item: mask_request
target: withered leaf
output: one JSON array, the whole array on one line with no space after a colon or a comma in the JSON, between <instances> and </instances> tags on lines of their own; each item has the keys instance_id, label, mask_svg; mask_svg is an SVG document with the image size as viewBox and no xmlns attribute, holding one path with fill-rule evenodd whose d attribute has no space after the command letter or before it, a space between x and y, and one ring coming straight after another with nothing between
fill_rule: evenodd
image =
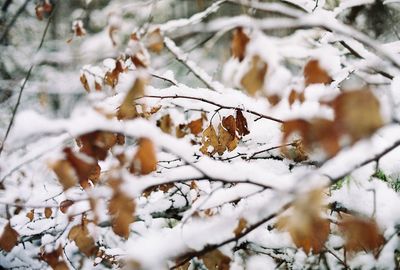
<instances>
[{"instance_id":1,"label":"withered leaf","mask_svg":"<svg viewBox=\"0 0 400 270\"><path fill-rule=\"evenodd\" d=\"M72 28L74 32L74 35L78 37L80 37L86 35L86 31L81 20L77 20L73 22L73 24Z\"/></svg>"},{"instance_id":2,"label":"withered leaf","mask_svg":"<svg viewBox=\"0 0 400 270\"><path fill-rule=\"evenodd\" d=\"M277 225L278 229L288 231L295 245L299 248L303 248L307 254L311 251L315 254L320 253L323 249L330 232L330 221L321 217L322 203L322 190L318 189L312 191L295 201L293 207L293 211L290 216L283 216L279 217Z\"/></svg>"},{"instance_id":3,"label":"withered leaf","mask_svg":"<svg viewBox=\"0 0 400 270\"><path fill-rule=\"evenodd\" d=\"M57 270L67 270L69 269L63 258L62 254L63 252L62 246L60 245L59 247L51 252L46 253L43 248L42 251L40 254L40 259L46 262L52 269Z\"/></svg>"},{"instance_id":4,"label":"withered leaf","mask_svg":"<svg viewBox=\"0 0 400 270\"><path fill-rule=\"evenodd\" d=\"M383 125L383 120L380 111L380 103L373 93L367 89L360 89L362 90L344 92L337 96L333 102L332 102L335 113L335 121L337 126L342 132L351 136L353 142L372 134Z\"/></svg>"},{"instance_id":5,"label":"withered leaf","mask_svg":"<svg viewBox=\"0 0 400 270\"><path fill-rule=\"evenodd\" d=\"M307 86L311 84L328 84L332 82L332 79L327 72L328 71L323 70L319 64L318 60L313 59L313 60L308 61L304 68L304 72L305 84Z\"/></svg>"},{"instance_id":6,"label":"withered leaf","mask_svg":"<svg viewBox=\"0 0 400 270\"><path fill-rule=\"evenodd\" d=\"M238 237L242 232L246 230L247 226L248 223L247 223L246 219L242 218L241 219L240 217L239 222L237 226L234 231L235 236Z\"/></svg>"},{"instance_id":7,"label":"withered leaf","mask_svg":"<svg viewBox=\"0 0 400 270\"><path fill-rule=\"evenodd\" d=\"M50 218L52 214L52 209L48 207L47 206L44 210L44 214L46 218Z\"/></svg>"},{"instance_id":8,"label":"withered leaf","mask_svg":"<svg viewBox=\"0 0 400 270\"><path fill-rule=\"evenodd\" d=\"M130 171L133 173L137 173L143 175L149 174L150 173L156 170L157 166L157 159L153 143L150 139L146 138L141 138L139 141L139 147L132 161L131 168L130 166Z\"/></svg>"},{"instance_id":9,"label":"withered leaf","mask_svg":"<svg viewBox=\"0 0 400 270\"><path fill-rule=\"evenodd\" d=\"M120 73L124 72L123 64L122 64L121 60L116 60L114 69L112 71L108 71L105 75L105 76L104 80L106 84L111 85L109 86L114 87L118 84L119 78Z\"/></svg>"},{"instance_id":10,"label":"withered leaf","mask_svg":"<svg viewBox=\"0 0 400 270\"><path fill-rule=\"evenodd\" d=\"M202 140L202 145L200 149L201 152L206 155L212 155L217 152L219 144L217 134L212 124L210 122L210 125L203 131Z\"/></svg>"},{"instance_id":11,"label":"withered leaf","mask_svg":"<svg viewBox=\"0 0 400 270\"><path fill-rule=\"evenodd\" d=\"M147 37L147 46L150 51L157 53L159 53L163 50L164 46L164 39L159 28L156 29L148 34Z\"/></svg>"},{"instance_id":12,"label":"withered leaf","mask_svg":"<svg viewBox=\"0 0 400 270\"><path fill-rule=\"evenodd\" d=\"M91 157L95 158L97 160L103 160L107 157L108 151L112 147L118 142L117 134L109 132L103 131L95 131L93 132L87 133L78 137L77 142L80 147L80 151Z\"/></svg>"},{"instance_id":13,"label":"withered leaf","mask_svg":"<svg viewBox=\"0 0 400 270\"><path fill-rule=\"evenodd\" d=\"M109 212L112 217L112 229L114 232L116 234L127 239L130 233L129 227L131 223L135 221L134 214L135 209L136 205L133 199L125 194L120 188L121 181L116 179L111 179L109 182L113 189L113 195L109 202L108 207Z\"/></svg>"},{"instance_id":14,"label":"withered leaf","mask_svg":"<svg viewBox=\"0 0 400 270\"><path fill-rule=\"evenodd\" d=\"M339 224L340 229L344 235L346 243L345 245L346 249L351 252L366 251L377 251L380 246L384 244L384 238L381 233L375 220L367 218L358 217L349 215L345 215L343 219Z\"/></svg>"},{"instance_id":15,"label":"withered leaf","mask_svg":"<svg viewBox=\"0 0 400 270\"><path fill-rule=\"evenodd\" d=\"M175 132L177 138L182 138L187 134L185 130L186 126L185 124L179 124L177 127L176 125Z\"/></svg>"},{"instance_id":16,"label":"withered leaf","mask_svg":"<svg viewBox=\"0 0 400 270\"><path fill-rule=\"evenodd\" d=\"M167 114L163 116L157 121L157 126L164 132L168 134L170 134L172 130L173 123L171 118L169 114Z\"/></svg>"},{"instance_id":17,"label":"withered leaf","mask_svg":"<svg viewBox=\"0 0 400 270\"><path fill-rule=\"evenodd\" d=\"M135 99L138 97L143 95L146 84L146 80L142 78L137 78L134 84L125 97L124 101L118 109L117 114L117 118L120 119L131 119L137 117L138 113L136 108L136 104Z\"/></svg>"},{"instance_id":18,"label":"withered leaf","mask_svg":"<svg viewBox=\"0 0 400 270\"><path fill-rule=\"evenodd\" d=\"M95 254L97 250L94 240L90 234L88 229L87 226L87 221L83 221L83 223L81 224L76 225L71 228L68 235L68 239L75 242L76 245L82 253L83 253L87 256L91 256Z\"/></svg>"},{"instance_id":19,"label":"withered leaf","mask_svg":"<svg viewBox=\"0 0 400 270\"><path fill-rule=\"evenodd\" d=\"M4 228L3 232L0 238L0 248L5 251L9 253L18 242L18 239L19 235L11 226L9 222L8 222Z\"/></svg>"},{"instance_id":20,"label":"withered leaf","mask_svg":"<svg viewBox=\"0 0 400 270\"><path fill-rule=\"evenodd\" d=\"M247 121L243 114L241 110L236 110L236 129L239 136L244 136L249 134L251 132L248 130L248 126Z\"/></svg>"},{"instance_id":21,"label":"withered leaf","mask_svg":"<svg viewBox=\"0 0 400 270\"><path fill-rule=\"evenodd\" d=\"M228 270L230 269L230 265L231 259L225 255L220 251L217 249L213 250L200 257L203 261L208 270Z\"/></svg>"},{"instance_id":22,"label":"withered leaf","mask_svg":"<svg viewBox=\"0 0 400 270\"><path fill-rule=\"evenodd\" d=\"M284 122L283 127L283 143L286 143L290 135L294 133L299 133L302 139L302 143L306 151L311 151L314 146L318 146L322 147L329 156L333 156L340 150L339 139L340 135L339 131L336 127L334 122L324 119L320 118L316 118L309 121L304 120L300 119L291 120ZM282 151L286 154L287 149L282 147Z\"/></svg>"},{"instance_id":23,"label":"withered leaf","mask_svg":"<svg viewBox=\"0 0 400 270\"><path fill-rule=\"evenodd\" d=\"M72 187L77 184L77 180L75 172L71 164L66 160L59 160L49 165L53 171L54 171L57 176L59 181L65 190L66 190Z\"/></svg>"},{"instance_id":24,"label":"withered leaf","mask_svg":"<svg viewBox=\"0 0 400 270\"><path fill-rule=\"evenodd\" d=\"M67 147L62 151L65 153L67 161L69 162L75 171L81 185L81 186L85 188L89 186L88 183L89 177L91 176L97 165L97 163L93 162L89 162L80 158L68 147Z\"/></svg>"},{"instance_id":25,"label":"withered leaf","mask_svg":"<svg viewBox=\"0 0 400 270\"><path fill-rule=\"evenodd\" d=\"M256 94L256 92L262 89L264 84L264 78L267 71L268 65L262 61L260 57L255 55L252 59L250 68L247 72L242 78L241 81L241 85L244 87L248 94L252 95L252 96Z\"/></svg>"},{"instance_id":26,"label":"withered leaf","mask_svg":"<svg viewBox=\"0 0 400 270\"><path fill-rule=\"evenodd\" d=\"M281 100L281 97L279 95L275 94L270 95L270 94L266 96L269 103L270 103L272 107L277 105Z\"/></svg>"},{"instance_id":27,"label":"withered leaf","mask_svg":"<svg viewBox=\"0 0 400 270\"><path fill-rule=\"evenodd\" d=\"M90 92L90 88L85 74L82 74L80 77L80 81L82 84L84 88L87 92Z\"/></svg>"},{"instance_id":28,"label":"withered leaf","mask_svg":"<svg viewBox=\"0 0 400 270\"><path fill-rule=\"evenodd\" d=\"M187 126L192 134L197 135L203 131L203 117L199 117L201 118L194 120L190 122Z\"/></svg>"},{"instance_id":29,"label":"withered leaf","mask_svg":"<svg viewBox=\"0 0 400 270\"><path fill-rule=\"evenodd\" d=\"M300 101L298 102L303 103L305 100L304 92L298 93L300 92L298 92L293 89L290 93L288 99L290 105L291 105L296 101Z\"/></svg>"},{"instance_id":30,"label":"withered leaf","mask_svg":"<svg viewBox=\"0 0 400 270\"><path fill-rule=\"evenodd\" d=\"M31 209L26 215L26 216L31 222L34 218L34 209Z\"/></svg>"},{"instance_id":31,"label":"withered leaf","mask_svg":"<svg viewBox=\"0 0 400 270\"><path fill-rule=\"evenodd\" d=\"M59 206L60 211L65 214L68 210L69 207L74 204L74 201L70 200L65 200L61 202Z\"/></svg>"},{"instance_id":32,"label":"withered leaf","mask_svg":"<svg viewBox=\"0 0 400 270\"><path fill-rule=\"evenodd\" d=\"M245 55L246 47L250 39L249 38L243 31L242 27L238 27L238 28L234 30L232 38L231 47L231 53L234 58L238 58L240 62L244 59Z\"/></svg>"}]
</instances>

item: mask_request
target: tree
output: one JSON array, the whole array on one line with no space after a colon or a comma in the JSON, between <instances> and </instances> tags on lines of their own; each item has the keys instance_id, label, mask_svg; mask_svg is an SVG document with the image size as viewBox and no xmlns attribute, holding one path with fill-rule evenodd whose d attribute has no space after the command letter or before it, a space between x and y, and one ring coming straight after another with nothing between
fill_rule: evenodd
<instances>
[{"instance_id":1,"label":"tree","mask_svg":"<svg viewBox=\"0 0 400 270\"><path fill-rule=\"evenodd\" d=\"M247 1L231 0L209 1L80 1L14 1L2 3L1 48L3 52L0 70L2 75L1 110L2 143L0 149L0 249L0 265L5 268L102 269L112 268L141 269L354 269L393 269L399 267L399 171L397 165L400 137L397 89L400 85L397 31L387 20L397 20L399 8L396 2L366 1Z\"/></svg>"}]
</instances>

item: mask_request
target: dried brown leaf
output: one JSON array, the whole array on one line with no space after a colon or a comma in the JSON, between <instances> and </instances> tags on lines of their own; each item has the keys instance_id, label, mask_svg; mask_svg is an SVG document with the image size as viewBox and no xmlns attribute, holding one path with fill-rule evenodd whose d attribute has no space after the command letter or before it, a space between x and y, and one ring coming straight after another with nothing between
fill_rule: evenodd
<instances>
[{"instance_id":1,"label":"dried brown leaf","mask_svg":"<svg viewBox=\"0 0 400 270\"><path fill-rule=\"evenodd\" d=\"M346 215L343 219L339 224L341 230L344 235L346 242L345 246L347 250L351 252L366 251L378 251L379 247L384 244L385 240L381 233L375 220L372 219Z\"/></svg>"},{"instance_id":2,"label":"dried brown leaf","mask_svg":"<svg viewBox=\"0 0 400 270\"><path fill-rule=\"evenodd\" d=\"M117 114L117 118L120 119L130 119L134 118L138 116L138 112L137 112L135 99L138 97L143 95L144 93L145 88L146 84L146 80L142 78L137 78L134 84L125 97L124 101L118 109Z\"/></svg>"},{"instance_id":3,"label":"dried brown leaf","mask_svg":"<svg viewBox=\"0 0 400 270\"><path fill-rule=\"evenodd\" d=\"M3 232L0 238L0 248L5 251L8 252L9 252L15 247L18 242L18 239L19 235L11 226L9 222L8 222L4 228Z\"/></svg>"},{"instance_id":4,"label":"dried brown leaf","mask_svg":"<svg viewBox=\"0 0 400 270\"><path fill-rule=\"evenodd\" d=\"M249 134L251 132L248 130L248 126L247 121L243 114L241 110L236 110L236 129L239 136L244 136Z\"/></svg>"},{"instance_id":5,"label":"dried brown leaf","mask_svg":"<svg viewBox=\"0 0 400 270\"><path fill-rule=\"evenodd\" d=\"M137 173L143 175L149 174L150 173L156 170L157 166L157 159L154 146L152 141L150 139L146 138L141 138L139 141L139 147L132 161L131 168L130 166L130 171L133 173Z\"/></svg>"},{"instance_id":6,"label":"dried brown leaf","mask_svg":"<svg viewBox=\"0 0 400 270\"><path fill-rule=\"evenodd\" d=\"M94 241L87 228L87 221L83 221L83 223L81 224L76 225L71 228L68 235L68 239L75 242L76 245L82 253L83 253L88 257L93 255L97 252L97 248Z\"/></svg>"},{"instance_id":7,"label":"dried brown leaf","mask_svg":"<svg viewBox=\"0 0 400 270\"><path fill-rule=\"evenodd\" d=\"M231 259L225 255L220 251L217 249L214 250L209 252L204 255L200 256L200 259L202 259L204 263L208 270L228 270L230 269L230 265Z\"/></svg>"},{"instance_id":8,"label":"dried brown leaf","mask_svg":"<svg viewBox=\"0 0 400 270\"><path fill-rule=\"evenodd\" d=\"M283 216L279 217L277 225L278 229L288 231L295 245L299 248L303 248L307 254L311 251L315 254L319 253L324 249L324 245L330 233L330 221L321 217L323 191L319 189L316 189L295 201L293 207L293 211L290 216Z\"/></svg>"},{"instance_id":9,"label":"dried brown leaf","mask_svg":"<svg viewBox=\"0 0 400 270\"><path fill-rule=\"evenodd\" d=\"M234 58L238 58L240 62L244 59L245 55L246 47L248 43L250 40L248 36L244 33L242 28L238 26L238 28L234 30L231 43L231 53Z\"/></svg>"},{"instance_id":10,"label":"dried brown leaf","mask_svg":"<svg viewBox=\"0 0 400 270\"><path fill-rule=\"evenodd\" d=\"M160 53L163 49L164 47L164 39L159 28L156 29L148 34L147 37L147 48L151 51L156 53Z\"/></svg>"},{"instance_id":11,"label":"dried brown leaf","mask_svg":"<svg viewBox=\"0 0 400 270\"><path fill-rule=\"evenodd\" d=\"M241 80L241 84L247 92L249 94L253 96L260 90L263 88L265 75L267 71L268 65L262 61L260 57L256 56L255 55L252 59L250 68L247 72L242 78Z\"/></svg>"},{"instance_id":12,"label":"dried brown leaf","mask_svg":"<svg viewBox=\"0 0 400 270\"><path fill-rule=\"evenodd\" d=\"M328 84L332 82L332 78L330 76L319 64L318 60L313 59L315 60L312 60L308 61L304 68L304 72L305 84L307 86L311 84Z\"/></svg>"}]
</instances>

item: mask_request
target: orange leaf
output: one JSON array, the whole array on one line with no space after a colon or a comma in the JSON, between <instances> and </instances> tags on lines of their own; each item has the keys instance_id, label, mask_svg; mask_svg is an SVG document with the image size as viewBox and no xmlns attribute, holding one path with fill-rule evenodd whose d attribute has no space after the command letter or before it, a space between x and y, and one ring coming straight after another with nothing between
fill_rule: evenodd
<instances>
[{"instance_id":1,"label":"orange leaf","mask_svg":"<svg viewBox=\"0 0 400 270\"><path fill-rule=\"evenodd\" d=\"M328 84L332 82L332 79L326 71L320 67L318 60L311 60L305 65L304 70L305 85L307 86L311 84Z\"/></svg>"},{"instance_id":2,"label":"orange leaf","mask_svg":"<svg viewBox=\"0 0 400 270\"><path fill-rule=\"evenodd\" d=\"M199 119L191 121L187 126L192 134L197 135L203 131L203 117L200 117Z\"/></svg>"}]
</instances>

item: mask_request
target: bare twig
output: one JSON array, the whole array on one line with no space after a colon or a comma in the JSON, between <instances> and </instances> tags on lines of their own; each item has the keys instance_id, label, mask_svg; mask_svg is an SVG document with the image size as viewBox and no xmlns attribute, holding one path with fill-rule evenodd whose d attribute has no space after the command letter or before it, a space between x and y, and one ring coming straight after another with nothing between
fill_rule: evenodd
<instances>
[{"instance_id":1,"label":"bare twig","mask_svg":"<svg viewBox=\"0 0 400 270\"><path fill-rule=\"evenodd\" d=\"M0 147L0 156L4 148L5 142L8 136L14 121L17 111L19 107L23 92L25 88L26 84L30 77L33 69L34 68L34 64L32 64L28 71L22 84L18 95L17 101L13 109L11 118L9 123L3 140ZM50 23L54 15L58 5L58 1L57 1L49 17L45 28L40 41L38 48L37 47L36 53L42 48L46 34L47 34Z\"/></svg>"},{"instance_id":2,"label":"bare twig","mask_svg":"<svg viewBox=\"0 0 400 270\"><path fill-rule=\"evenodd\" d=\"M163 96L151 95L147 95L140 97L138 99L144 98L148 98L169 99L185 99L196 100L213 105L220 108L221 109L227 109L238 110L252 114L265 119L280 123L282 123L285 121L270 116L264 115L255 111L247 109L239 108L241 107L228 106L211 101L202 98L190 96L176 95L167 95Z\"/></svg>"}]
</instances>

